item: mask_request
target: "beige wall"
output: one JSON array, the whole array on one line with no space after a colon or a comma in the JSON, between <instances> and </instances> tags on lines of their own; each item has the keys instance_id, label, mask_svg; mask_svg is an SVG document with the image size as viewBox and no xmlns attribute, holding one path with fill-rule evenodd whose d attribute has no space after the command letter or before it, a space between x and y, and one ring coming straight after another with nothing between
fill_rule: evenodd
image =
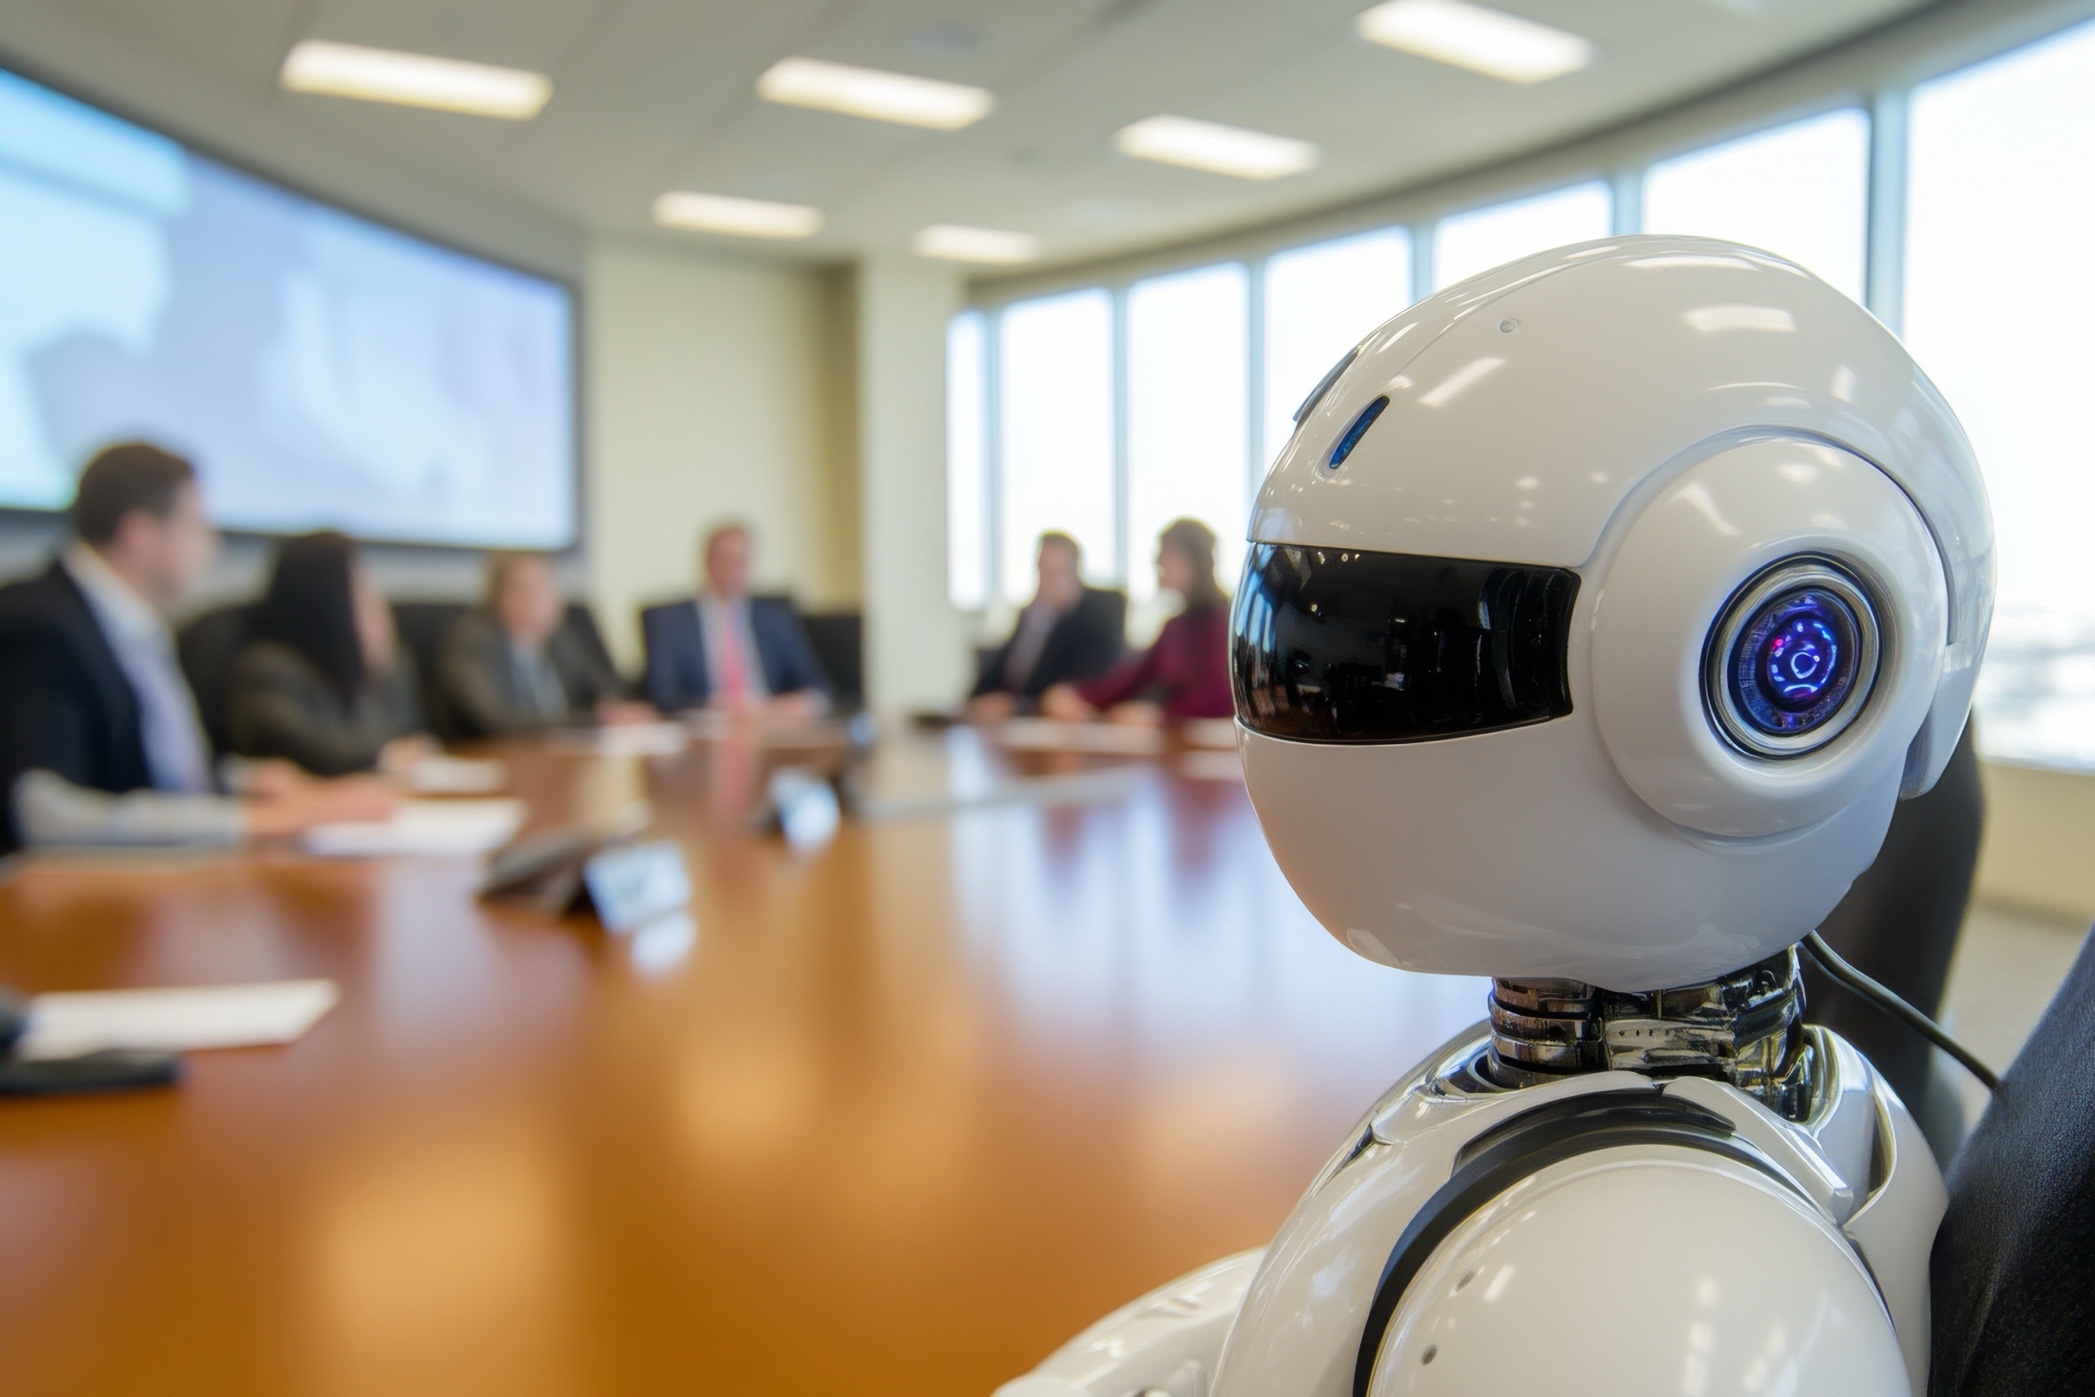
<instances>
[{"instance_id":1,"label":"beige wall","mask_svg":"<svg viewBox=\"0 0 2095 1397\"><path fill-rule=\"evenodd\" d=\"M864 594L867 613L866 668L869 703L889 712L948 706L963 694L970 674L966 620L950 605L947 583L945 340L947 323L963 304L960 278L952 267L912 257L871 257L862 261L856 275L856 330L858 346L858 460L861 479Z\"/></svg>"},{"instance_id":2,"label":"beige wall","mask_svg":"<svg viewBox=\"0 0 2095 1397\"><path fill-rule=\"evenodd\" d=\"M2095 920L2095 775L1986 762L1982 769L1987 802L1986 828L1976 882L1976 896L1987 900L2085 922Z\"/></svg>"},{"instance_id":3,"label":"beige wall","mask_svg":"<svg viewBox=\"0 0 2095 1397\"><path fill-rule=\"evenodd\" d=\"M697 534L708 522L728 516L748 521L757 536L759 586L792 591L806 607L852 605L860 595L848 279L839 273L694 249L608 242L590 249L584 287L587 436L586 524L591 596L614 652L625 665L639 664L636 606L692 589Z\"/></svg>"}]
</instances>

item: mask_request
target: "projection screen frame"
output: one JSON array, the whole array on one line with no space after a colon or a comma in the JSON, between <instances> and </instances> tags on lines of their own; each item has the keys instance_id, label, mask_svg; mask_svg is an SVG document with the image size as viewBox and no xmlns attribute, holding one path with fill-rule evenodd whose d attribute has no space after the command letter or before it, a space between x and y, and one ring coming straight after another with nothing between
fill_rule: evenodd
<instances>
[{"instance_id":1,"label":"projection screen frame","mask_svg":"<svg viewBox=\"0 0 2095 1397\"><path fill-rule=\"evenodd\" d=\"M567 299L568 462L566 477L568 537L560 544L492 540L473 542L351 530L359 543L458 554L476 554L513 549L565 556L580 554L587 536L586 375L583 363L585 292L576 276L546 270L510 256L492 254L451 235L271 170L257 159L233 153L213 139L195 137L178 124L144 112L120 99L111 99L6 46L0 44L0 71L180 145L186 152L289 195L387 231L557 288ZM0 502L0 522L48 524L65 520L66 507L43 508ZM308 530L272 530L219 523L218 532L230 539L276 541ZM340 527L323 522L313 528Z\"/></svg>"}]
</instances>

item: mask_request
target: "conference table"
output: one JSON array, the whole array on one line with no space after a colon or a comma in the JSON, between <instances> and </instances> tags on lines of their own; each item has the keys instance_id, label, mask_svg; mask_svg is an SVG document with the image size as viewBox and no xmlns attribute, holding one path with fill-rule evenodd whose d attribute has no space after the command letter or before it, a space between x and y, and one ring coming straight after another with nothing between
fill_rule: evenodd
<instances>
[{"instance_id":1,"label":"conference table","mask_svg":"<svg viewBox=\"0 0 2095 1397\"><path fill-rule=\"evenodd\" d=\"M881 1394L982 1397L1111 1309L1203 1262L1264 1243L1367 1106L1434 1045L1481 1016L1482 982L1408 975L1362 961L1318 928L1274 866L1229 755L1166 742L1156 756L1008 750L990 735L891 727L864 762L859 788L877 797L826 839L788 841L758 818L773 769L828 761L823 739L733 731L650 757L541 738L493 744L535 831L612 818L644 801L652 837L676 841L695 885L689 910L622 935L525 900L483 900L479 857L321 859L288 847L213 855L29 857L0 878L0 981L27 992L332 978L341 1002L293 1044L190 1053L178 1087L100 1096L0 1101L0 1382L5 1393Z\"/></svg>"}]
</instances>

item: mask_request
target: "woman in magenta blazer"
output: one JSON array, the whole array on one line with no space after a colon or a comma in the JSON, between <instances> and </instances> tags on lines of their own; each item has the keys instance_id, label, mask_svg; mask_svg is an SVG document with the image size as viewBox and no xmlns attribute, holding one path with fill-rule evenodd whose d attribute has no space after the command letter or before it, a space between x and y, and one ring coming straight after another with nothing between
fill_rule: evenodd
<instances>
[{"instance_id":1,"label":"woman in magenta blazer","mask_svg":"<svg viewBox=\"0 0 2095 1397\"><path fill-rule=\"evenodd\" d=\"M1051 718L1078 721L1104 716L1108 722L1143 724L1199 718L1227 718L1233 714L1227 650L1229 597L1215 581L1215 534L1195 519L1181 518L1160 533L1156 562L1159 586L1183 598L1182 611L1167 621L1152 646L1094 679L1052 686L1040 698L1041 713Z\"/></svg>"}]
</instances>

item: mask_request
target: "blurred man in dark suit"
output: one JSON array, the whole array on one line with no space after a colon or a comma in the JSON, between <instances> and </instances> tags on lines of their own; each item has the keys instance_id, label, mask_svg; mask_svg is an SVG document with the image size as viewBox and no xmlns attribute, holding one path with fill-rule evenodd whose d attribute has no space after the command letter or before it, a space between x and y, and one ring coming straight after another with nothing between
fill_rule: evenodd
<instances>
[{"instance_id":1,"label":"blurred man in dark suit","mask_svg":"<svg viewBox=\"0 0 2095 1397\"><path fill-rule=\"evenodd\" d=\"M643 688L646 698L665 714L702 707L769 716L816 717L827 708L829 685L794 607L783 598L753 598L747 593L752 569L752 542L746 526L728 523L710 530L702 546L704 590L691 600L648 608L641 614L646 660Z\"/></svg>"},{"instance_id":2,"label":"blurred man in dark suit","mask_svg":"<svg viewBox=\"0 0 2095 1397\"><path fill-rule=\"evenodd\" d=\"M31 844L104 845L174 844L231 845L248 838L294 833L329 820L383 817L392 800L370 782L314 782L280 763L258 763L243 769L244 800L219 794L193 699L179 668L166 618L208 567L218 545L189 462L148 444L125 444L101 452L82 474L71 513L75 538L42 574L0 591L0 852Z\"/></svg>"},{"instance_id":3,"label":"blurred man in dark suit","mask_svg":"<svg viewBox=\"0 0 2095 1397\"><path fill-rule=\"evenodd\" d=\"M650 706L629 701L622 681L599 650L566 624L567 610L550 558L538 553L506 552L490 556L485 605L460 617L445 636L438 667L438 688L451 720L466 736L477 737L538 731L559 726L643 721L658 716Z\"/></svg>"},{"instance_id":4,"label":"blurred man in dark suit","mask_svg":"<svg viewBox=\"0 0 2095 1397\"><path fill-rule=\"evenodd\" d=\"M985 656L965 712L971 722L995 722L1033 709L1042 693L1054 684L1094 677L1110 669L1123 653L1126 599L1123 592L1086 586L1081 577L1081 547L1069 534L1051 531L1040 536L1036 561L1037 583L1035 597L1023 610L1011 636L1002 646Z\"/></svg>"}]
</instances>

